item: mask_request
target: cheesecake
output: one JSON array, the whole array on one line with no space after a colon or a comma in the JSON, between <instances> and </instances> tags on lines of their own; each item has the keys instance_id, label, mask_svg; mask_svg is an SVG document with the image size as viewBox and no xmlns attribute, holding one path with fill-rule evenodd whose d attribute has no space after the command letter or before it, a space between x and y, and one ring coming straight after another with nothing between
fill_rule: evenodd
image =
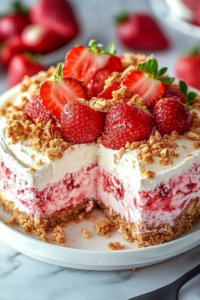
<instances>
[{"instance_id":1,"label":"cheesecake","mask_svg":"<svg viewBox=\"0 0 200 300\"><path fill-rule=\"evenodd\" d=\"M92 40L90 48L81 45L71 49L66 55L65 62L44 72L40 72L33 78L25 77L20 85L1 96L0 137L0 204L27 233L42 235L54 230L57 225L63 226L74 220L81 219L96 207L100 208L116 230L124 233L124 239L141 247L157 245L170 240L194 226L200 220L200 184L199 180L200 166L200 99L196 92L189 92L184 82L174 83L174 79L165 75L166 68L158 70L157 62L153 56L147 57L141 54L127 53L120 57L116 57L112 42L105 51Z\"/></svg>"}]
</instances>

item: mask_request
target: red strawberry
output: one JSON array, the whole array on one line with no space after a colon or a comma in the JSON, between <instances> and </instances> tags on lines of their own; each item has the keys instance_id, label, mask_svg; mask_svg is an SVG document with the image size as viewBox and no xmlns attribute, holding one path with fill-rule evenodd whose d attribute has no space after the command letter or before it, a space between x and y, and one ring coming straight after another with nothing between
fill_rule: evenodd
<instances>
[{"instance_id":1,"label":"red strawberry","mask_svg":"<svg viewBox=\"0 0 200 300\"><path fill-rule=\"evenodd\" d=\"M175 65L175 73L176 77L183 80L189 85L195 88L200 89L200 79L199 81L200 75L200 67L199 69L200 63L200 51L199 53L197 49L194 49L194 50L191 54L180 57L177 61Z\"/></svg>"},{"instance_id":2,"label":"red strawberry","mask_svg":"<svg viewBox=\"0 0 200 300\"><path fill-rule=\"evenodd\" d=\"M119 24L117 27L117 35L120 41L125 45L133 49L148 51L149 50L162 50L168 48L169 43L164 34L159 27L155 20L149 15L142 13L134 13L129 16L124 14L116 18Z\"/></svg>"},{"instance_id":3,"label":"red strawberry","mask_svg":"<svg viewBox=\"0 0 200 300\"><path fill-rule=\"evenodd\" d=\"M104 129L102 139L102 143L106 148L117 149L123 148L128 140L131 143L136 141L140 141L148 138L153 130L153 120L152 115L148 112L141 109L135 104L128 105L127 102L118 102L112 106L106 116L105 121Z\"/></svg>"},{"instance_id":4,"label":"red strawberry","mask_svg":"<svg viewBox=\"0 0 200 300\"><path fill-rule=\"evenodd\" d=\"M183 3L191 9L195 11L197 10L200 5L200 0L182 0Z\"/></svg>"},{"instance_id":5,"label":"red strawberry","mask_svg":"<svg viewBox=\"0 0 200 300\"><path fill-rule=\"evenodd\" d=\"M98 70L97 71L92 78L89 83L87 87L88 87L88 90L90 98L94 97L92 96L96 97L100 94L103 89L105 81L112 73L113 72L109 69L107 68L103 68Z\"/></svg>"},{"instance_id":6,"label":"red strawberry","mask_svg":"<svg viewBox=\"0 0 200 300\"><path fill-rule=\"evenodd\" d=\"M64 105L70 101L78 98L82 98L87 99L87 94L81 82L76 79L72 78L61 78L62 67L60 64L59 72L59 76L54 78L54 80L45 81L41 84L40 89L40 95L43 101L43 104L47 110L51 110L53 115L59 120L60 120L60 115Z\"/></svg>"},{"instance_id":7,"label":"red strawberry","mask_svg":"<svg viewBox=\"0 0 200 300\"><path fill-rule=\"evenodd\" d=\"M182 103L172 98L162 98L157 102L153 108L153 112L154 122L156 127L158 131L161 135L170 134L174 131L178 131L176 132L181 135L188 131L190 126L191 120L191 115L189 109Z\"/></svg>"},{"instance_id":8,"label":"red strawberry","mask_svg":"<svg viewBox=\"0 0 200 300\"><path fill-rule=\"evenodd\" d=\"M21 2L16 2L14 3L13 12L5 15L0 19L0 42L3 42L10 38L20 34L23 30L30 22L27 14L27 10L19 3Z\"/></svg>"},{"instance_id":9,"label":"red strawberry","mask_svg":"<svg viewBox=\"0 0 200 300\"><path fill-rule=\"evenodd\" d=\"M113 82L111 86L109 86L102 91L98 96L100 98L108 99L112 99L113 98L112 96L112 92L117 90L118 88L119 90L119 83L117 82Z\"/></svg>"},{"instance_id":10,"label":"red strawberry","mask_svg":"<svg viewBox=\"0 0 200 300\"><path fill-rule=\"evenodd\" d=\"M47 29L56 33L61 36L67 41L69 41L76 37L79 32L79 28L72 9L71 5L65 0L39 0L33 5L30 11L30 19L32 23L38 24Z\"/></svg>"},{"instance_id":11,"label":"red strawberry","mask_svg":"<svg viewBox=\"0 0 200 300\"><path fill-rule=\"evenodd\" d=\"M71 49L67 54L65 59L65 63L63 69L63 77L74 77L78 79L83 80L87 85L94 75L95 75L96 71L105 67L109 69L113 72L115 71L119 72L123 71L123 69L121 61L118 57L114 56L116 52L114 48L114 44L110 43L106 50L101 50L102 45L96 45L95 40L91 40L89 44L90 48L83 46L78 46Z\"/></svg>"},{"instance_id":12,"label":"red strawberry","mask_svg":"<svg viewBox=\"0 0 200 300\"><path fill-rule=\"evenodd\" d=\"M94 141L97 137L101 134L103 126L103 118L104 118L103 114L94 110L87 105L77 100L74 100L65 105L62 111L61 116L61 121L63 129L63 135L67 142L74 144L86 143Z\"/></svg>"},{"instance_id":13,"label":"red strawberry","mask_svg":"<svg viewBox=\"0 0 200 300\"><path fill-rule=\"evenodd\" d=\"M55 124L55 120L51 114L50 112L45 109L39 96L35 96L33 99L29 100L25 106L23 111L29 118L30 119L35 122L35 121L37 118L41 121L46 123L50 120L52 120L52 123Z\"/></svg>"},{"instance_id":14,"label":"red strawberry","mask_svg":"<svg viewBox=\"0 0 200 300\"><path fill-rule=\"evenodd\" d=\"M166 89L166 92L164 96L166 98L173 98L178 100L182 103L184 104L186 103L186 99L184 95L181 92L174 88L170 86L169 85Z\"/></svg>"},{"instance_id":15,"label":"red strawberry","mask_svg":"<svg viewBox=\"0 0 200 300\"><path fill-rule=\"evenodd\" d=\"M192 91L188 92L188 88L185 82L184 81L180 81L179 83L179 87L180 91L170 86L168 86L166 92L164 96L166 98L173 98L178 100L182 103L187 105L185 106L189 106L190 102L191 102L196 98L197 94L197 93Z\"/></svg>"},{"instance_id":16,"label":"red strawberry","mask_svg":"<svg viewBox=\"0 0 200 300\"><path fill-rule=\"evenodd\" d=\"M26 48L30 51L34 53L38 53L43 54L51 52L59 48L65 44L66 42L62 37L58 35L54 32L48 30L38 25L31 24L24 29L21 36L24 44Z\"/></svg>"},{"instance_id":17,"label":"red strawberry","mask_svg":"<svg viewBox=\"0 0 200 300\"><path fill-rule=\"evenodd\" d=\"M21 36L16 36L14 37L13 37L3 44L0 51L0 60L4 68L8 68L8 66L12 58L15 54L21 53L28 50L25 46L22 40Z\"/></svg>"},{"instance_id":18,"label":"red strawberry","mask_svg":"<svg viewBox=\"0 0 200 300\"><path fill-rule=\"evenodd\" d=\"M145 101L145 105L149 107L153 105L156 101L164 95L166 91L166 84L171 84L174 80L174 78L170 78L166 76L165 77L161 76L166 72L167 68L163 68L158 71L157 61L153 57L147 62L145 62L138 65L138 71L133 71L127 74L123 80L121 84L127 86L130 91L132 96L135 94L139 94Z\"/></svg>"},{"instance_id":19,"label":"red strawberry","mask_svg":"<svg viewBox=\"0 0 200 300\"><path fill-rule=\"evenodd\" d=\"M8 86L9 88L13 86L22 81L22 80L25 75L32 76L38 73L39 71L46 70L46 68L42 65L36 62L33 58L34 57L29 55L23 54L16 54L11 60L9 65L8 72Z\"/></svg>"}]
</instances>

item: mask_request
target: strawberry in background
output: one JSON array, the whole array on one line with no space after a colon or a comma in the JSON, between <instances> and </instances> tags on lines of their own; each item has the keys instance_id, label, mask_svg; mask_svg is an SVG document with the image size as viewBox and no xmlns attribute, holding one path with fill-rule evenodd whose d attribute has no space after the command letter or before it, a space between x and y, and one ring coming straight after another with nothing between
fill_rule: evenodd
<instances>
[{"instance_id":1,"label":"strawberry in background","mask_svg":"<svg viewBox=\"0 0 200 300\"><path fill-rule=\"evenodd\" d=\"M19 2L14 2L13 5L12 9L10 13L4 15L0 20L0 43L4 42L8 39L20 34L26 26L30 23L28 15L28 10Z\"/></svg>"},{"instance_id":2,"label":"strawberry in background","mask_svg":"<svg viewBox=\"0 0 200 300\"><path fill-rule=\"evenodd\" d=\"M69 41L76 37L79 32L79 27L74 15L71 5L65 0L40 0L35 3L30 10L29 16L32 23L38 24L47 29L56 33L65 39L65 41Z\"/></svg>"},{"instance_id":3,"label":"strawberry in background","mask_svg":"<svg viewBox=\"0 0 200 300\"><path fill-rule=\"evenodd\" d=\"M130 15L124 13L116 17L117 24L118 24L116 29L118 38L121 42L123 44L131 49L147 51L156 50L166 50L169 46L169 42L165 35L160 28L154 19L150 15L143 13L134 13Z\"/></svg>"},{"instance_id":4,"label":"strawberry in background","mask_svg":"<svg viewBox=\"0 0 200 300\"><path fill-rule=\"evenodd\" d=\"M22 80L25 75L32 76L38 73L39 71L46 70L46 69L43 65L39 64L34 56L30 54L23 54L19 53L21 54L17 54L11 59L8 70L8 88L9 88L17 84L22 81Z\"/></svg>"},{"instance_id":5,"label":"strawberry in background","mask_svg":"<svg viewBox=\"0 0 200 300\"><path fill-rule=\"evenodd\" d=\"M200 53L199 49L193 49L187 54L178 58L175 65L175 74L178 79L182 79L183 80L189 85L200 90Z\"/></svg>"},{"instance_id":6,"label":"strawberry in background","mask_svg":"<svg viewBox=\"0 0 200 300\"><path fill-rule=\"evenodd\" d=\"M26 46L24 44L22 40L21 35L17 35L7 40L6 42L1 45L0 54L0 61L4 68L7 69L10 62L12 58L15 54L21 53L28 50Z\"/></svg>"},{"instance_id":7,"label":"strawberry in background","mask_svg":"<svg viewBox=\"0 0 200 300\"><path fill-rule=\"evenodd\" d=\"M35 24L29 24L23 31L21 35L22 42L25 48L29 51L33 53L45 54L53 51L59 48L65 44L66 44L66 41L59 35L39 25Z\"/></svg>"}]
</instances>

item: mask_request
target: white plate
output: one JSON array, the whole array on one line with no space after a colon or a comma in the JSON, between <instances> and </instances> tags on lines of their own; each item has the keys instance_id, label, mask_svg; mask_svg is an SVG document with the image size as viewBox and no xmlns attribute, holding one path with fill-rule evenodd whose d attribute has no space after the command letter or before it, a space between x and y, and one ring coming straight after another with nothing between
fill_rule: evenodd
<instances>
[{"instance_id":1,"label":"white plate","mask_svg":"<svg viewBox=\"0 0 200 300\"><path fill-rule=\"evenodd\" d=\"M65 267L87 270L120 270L129 269L151 265L170 258L182 253L193 248L200 244L200 223L193 228L187 233L172 241L161 245L140 249L136 249L133 243L128 243L123 240L123 234L119 233L116 231L112 233L108 239L106 239L102 236L97 235L93 227L94 224L90 221L85 220L77 224L72 223L65 228L67 243L72 248L64 248L60 246L50 244L40 241L38 236L28 235L24 233L23 229L18 226L11 227L4 224L2 221L11 218L0 208L0 236L5 242L18 251L32 258L55 265ZM110 242L115 242L118 241L126 245L126 250L116 251L112 251L106 246ZM81 232L82 228L87 228L91 233L91 237L88 239L84 239ZM102 218L101 211L94 211L93 214L98 215L98 219Z\"/></svg>"},{"instance_id":2,"label":"white plate","mask_svg":"<svg viewBox=\"0 0 200 300\"><path fill-rule=\"evenodd\" d=\"M196 38L200 39L200 26L197 26L189 23L178 17L177 14L173 13L171 9L169 7L166 1L162 0L161 1L149 0L152 9L155 14L161 21L165 21L168 25L172 27L176 30L183 33Z\"/></svg>"},{"instance_id":3,"label":"white plate","mask_svg":"<svg viewBox=\"0 0 200 300\"><path fill-rule=\"evenodd\" d=\"M10 218L9 214L5 213L0 206L0 237L8 244L20 252L35 259L52 264L65 267L88 270L120 270L146 266L157 263L175 256L193 248L200 244L200 222L188 232L169 242L161 245L140 249L136 249L133 243L128 243L123 240L123 234L115 231L110 235L109 239L106 239L102 236L97 235L93 227L94 224L90 221L85 220L77 224L71 224L65 228L66 236L66 242L72 248L65 248L40 241L39 237L25 234L24 230L18 226L11 227L4 224L3 221L11 219ZM0 108L9 98L9 101L13 101L18 93L20 84L5 92L0 98ZM116 242L118 241L126 246L126 250L116 251L110 251L107 245L110 242ZM87 239L83 238L81 231L83 228L88 229L91 233L91 238ZM101 219L103 216L100 211L94 211L93 214L98 216L97 220Z\"/></svg>"}]
</instances>

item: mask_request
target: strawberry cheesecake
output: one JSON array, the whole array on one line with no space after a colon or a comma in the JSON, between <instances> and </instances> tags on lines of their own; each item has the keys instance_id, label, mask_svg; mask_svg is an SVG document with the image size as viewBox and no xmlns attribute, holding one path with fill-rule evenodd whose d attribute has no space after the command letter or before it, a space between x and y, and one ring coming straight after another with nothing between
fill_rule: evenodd
<instances>
[{"instance_id":1,"label":"strawberry cheesecake","mask_svg":"<svg viewBox=\"0 0 200 300\"><path fill-rule=\"evenodd\" d=\"M56 67L51 67L47 72L43 71L33 78L25 76L20 87L16 87L1 96L0 139L0 202L4 209L10 213L14 221L20 224L27 233L42 235L53 230L58 225L64 226L72 220L81 219L95 207L99 207L117 230L124 233L125 240L133 242L140 248L159 244L170 240L195 225L200 218L200 185L199 181L200 167L200 100L196 92L188 91L187 85L183 81L173 84L174 79L165 75L167 68L158 69L157 61L153 56L147 57L141 54L126 53L121 57L117 57L113 42L104 50L92 40L88 48L84 46L76 46L67 53L65 62Z\"/></svg>"}]
</instances>

